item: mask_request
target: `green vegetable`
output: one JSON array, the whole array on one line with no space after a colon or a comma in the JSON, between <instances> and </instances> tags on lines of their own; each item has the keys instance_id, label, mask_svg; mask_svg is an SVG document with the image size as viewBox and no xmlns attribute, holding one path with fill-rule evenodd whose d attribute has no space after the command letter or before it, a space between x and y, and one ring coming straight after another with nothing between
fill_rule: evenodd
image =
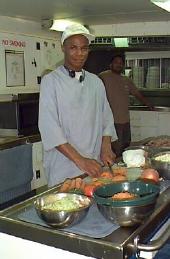
<instances>
[{"instance_id":1,"label":"green vegetable","mask_svg":"<svg viewBox=\"0 0 170 259\"><path fill-rule=\"evenodd\" d=\"M81 189L77 189L75 188L73 189L72 189L67 192L72 193L83 195L84 194Z\"/></svg>"},{"instance_id":2,"label":"green vegetable","mask_svg":"<svg viewBox=\"0 0 170 259\"><path fill-rule=\"evenodd\" d=\"M61 199L59 199L52 203L51 203L44 205L44 209L56 211L65 210L69 211L77 209L80 207L81 207L81 205L79 201L80 200L74 199L73 199L70 197L64 197Z\"/></svg>"}]
</instances>

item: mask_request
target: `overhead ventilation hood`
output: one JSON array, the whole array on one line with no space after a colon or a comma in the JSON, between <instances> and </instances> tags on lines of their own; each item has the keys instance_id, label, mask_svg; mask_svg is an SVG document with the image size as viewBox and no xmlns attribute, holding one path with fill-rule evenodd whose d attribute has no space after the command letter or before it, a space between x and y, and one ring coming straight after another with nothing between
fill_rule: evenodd
<instances>
[{"instance_id":1,"label":"overhead ventilation hood","mask_svg":"<svg viewBox=\"0 0 170 259\"><path fill-rule=\"evenodd\" d=\"M150 48L157 49L170 49L170 36L146 36L148 37L143 36L123 37L103 36L99 36L101 37L96 37L94 41L92 41L91 46L94 47L107 47L116 48L135 49L135 50L142 49L152 49Z\"/></svg>"}]
</instances>

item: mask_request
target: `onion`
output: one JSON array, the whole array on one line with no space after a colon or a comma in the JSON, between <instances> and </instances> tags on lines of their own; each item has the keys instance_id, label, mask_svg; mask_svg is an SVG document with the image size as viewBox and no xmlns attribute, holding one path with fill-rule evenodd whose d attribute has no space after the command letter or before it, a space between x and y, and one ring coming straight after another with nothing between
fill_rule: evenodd
<instances>
[{"instance_id":1,"label":"onion","mask_svg":"<svg viewBox=\"0 0 170 259\"><path fill-rule=\"evenodd\" d=\"M149 168L144 170L143 171L141 174L141 178L143 179L147 179L152 180L156 182L159 182L159 174L155 169Z\"/></svg>"}]
</instances>

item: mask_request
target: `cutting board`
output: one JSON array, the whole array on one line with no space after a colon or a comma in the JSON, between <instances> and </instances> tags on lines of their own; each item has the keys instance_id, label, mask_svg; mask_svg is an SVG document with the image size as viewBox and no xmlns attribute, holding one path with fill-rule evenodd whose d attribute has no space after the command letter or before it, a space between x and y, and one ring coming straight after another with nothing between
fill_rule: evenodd
<instances>
[{"instance_id":1,"label":"cutting board","mask_svg":"<svg viewBox=\"0 0 170 259\"><path fill-rule=\"evenodd\" d=\"M130 181L134 181L138 179L140 177L142 170L142 169L138 167L136 168L127 168L127 180ZM92 180L93 179L89 176L84 179L84 180L86 183L90 183ZM109 179L107 179L106 179L106 183L107 181L108 180L109 183ZM103 170L107 170L106 168Z\"/></svg>"}]
</instances>

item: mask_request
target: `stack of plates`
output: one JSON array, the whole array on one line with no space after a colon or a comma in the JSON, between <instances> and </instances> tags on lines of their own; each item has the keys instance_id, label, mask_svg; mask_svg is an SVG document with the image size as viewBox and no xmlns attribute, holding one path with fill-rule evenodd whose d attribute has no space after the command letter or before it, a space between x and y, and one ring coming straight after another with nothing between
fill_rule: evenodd
<instances>
[{"instance_id":1,"label":"stack of plates","mask_svg":"<svg viewBox=\"0 0 170 259\"><path fill-rule=\"evenodd\" d=\"M166 69L165 72L165 78L166 82L169 82L170 84L170 67L169 66L164 69Z\"/></svg>"},{"instance_id":2,"label":"stack of plates","mask_svg":"<svg viewBox=\"0 0 170 259\"><path fill-rule=\"evenodd\" d=\"M150 66L148 69L146 80L146 88L159 88L160 86L160 68L157 66Z\"/></svg>"},{"instance_id":3,"label":"stack of plates","mask_svg":"<svg viewBox=\"0 0 170 259\"><path fill-rule=\"evenodd\" d=\"M132 72L133 76L133 80L134 84L138 87L143 87L144 85L144 67L136 66L134 68L133 66Z\"/></svg>"},{"instance_id":4,"label":"stack of plates","mask_svg":"<svg viewBox=\"0 0 170 259\"><path fill-rule=\"evenodd\" d=\"M164 73L165 73L164 77L164 81L162 80L163 81L161 85L161 88L165 89L169 89L170 87L170 67L165 67L164 70L165 68Z\"/></svg>"}]
</instances>

